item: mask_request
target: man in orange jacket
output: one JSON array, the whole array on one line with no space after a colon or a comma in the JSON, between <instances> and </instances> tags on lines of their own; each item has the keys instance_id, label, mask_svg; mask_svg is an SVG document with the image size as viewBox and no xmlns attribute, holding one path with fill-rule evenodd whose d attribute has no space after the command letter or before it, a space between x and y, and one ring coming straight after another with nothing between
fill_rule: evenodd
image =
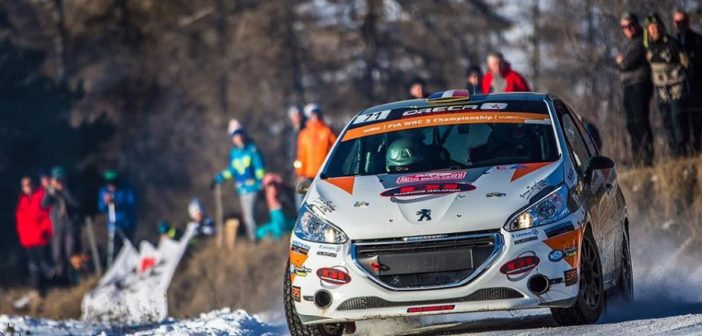
<instances>
[{"instance_id":1,"label":"man in orange jacket","mask_svg":"<svg viewBox=\"0 0 702 336\"><path fill-rule=\"evenodd\" d=\"M294 164L295 172L299 182L314 179L321 167L327 155L336 139L336 136L330 127L324 123L321 110L316 104L311 103L305 106L304 111L307 121L305 128L300 131L298 138L297 155L297 159Z\"/></svg>"}]
</instances>

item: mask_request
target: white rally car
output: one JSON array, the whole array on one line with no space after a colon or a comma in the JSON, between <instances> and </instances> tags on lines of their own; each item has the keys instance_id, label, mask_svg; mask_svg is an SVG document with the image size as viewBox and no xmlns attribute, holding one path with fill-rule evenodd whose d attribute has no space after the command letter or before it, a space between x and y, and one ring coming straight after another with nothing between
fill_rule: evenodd
<instances>
[{"instance_id":1,"label":"white rally car","mask_svg":"<svg viewBox=\"0 0 702 336\"><path fill-rule=\"evenodd\" d=\"M602 156L577 115L561 99L545 93L494 94L469 97L464 90L438 92L426 99L402 101L373 107L357 115L344 129L317 178L302 190L307 193L291 238L289 264L284 281L285 307L291 335L337 335L355 330L354 321L373 319L467 312L540 308L550 308L557 323L565 325L592 323L601 316L608 293L629 301L634 296L625 201L617 183L613 160Z\"/></svg>"}]
</instances>

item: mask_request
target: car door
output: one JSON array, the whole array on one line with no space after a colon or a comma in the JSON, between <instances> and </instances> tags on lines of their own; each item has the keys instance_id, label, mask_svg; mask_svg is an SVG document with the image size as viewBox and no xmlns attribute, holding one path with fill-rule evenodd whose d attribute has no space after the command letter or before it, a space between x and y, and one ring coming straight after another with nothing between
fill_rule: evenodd
<instances>
[{"instance_id":1,"label":"car door","mask_svg":"<svg viewBox=\"0 0 702 336\"><path fill-rule=\"evenodd\" d=\"M568 147L570 156L578 176L578 183L575 191L584 202L590 216L592 231L598 245L605 281L609 281L608 276L614 268L610 237L611 226L609 217L609 209L606 184L603 174L597 172L591 173L591 178L587 179L588 167L591 157L597 155L596 151L592 154L578 125L578 118L568 110L565 104L559 100L555 100L554 105L558 114Z\"/></svg>"}]
</instances>

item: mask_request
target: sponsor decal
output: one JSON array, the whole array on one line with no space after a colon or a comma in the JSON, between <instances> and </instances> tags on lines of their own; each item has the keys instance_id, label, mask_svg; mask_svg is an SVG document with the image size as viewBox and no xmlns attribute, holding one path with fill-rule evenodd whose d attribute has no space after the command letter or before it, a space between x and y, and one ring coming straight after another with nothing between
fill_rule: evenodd
<instances>
[{"instance_id":1,"label":"sponsor decal","mask_svg":"<svg viewBox=\"0 0 702 336\"><path fill-rule=\"evenodd\" d=\"M391 110L385 110L372 113L357 116L352 123L354 125L366 123L379 121L387 119L387 118L391 112Z\"/></svg>"},{"instance_id":2,"label":"sponsor decal","mask_svg":"<svg viewBox=\"0 0 702 336\"><path fill-rule=\"evenodd\" d=\"M483 103L480 107L480 109L485 110L503 110L509 105L506 103Z\"/></svg>"},{"instance_id":3,"label":"sponsor decal","mask_svg":"<svg viewBox=\"0 0 702 336\"><path fill-rule=\"evenodd\" d=\"M321 216L327 215L335 211L337 209L336 208L331 201L321 200L323 199L318 199L308 203L308 205L311 211L318 215L323 215Z\"/></svg>"},{"instance_id":4,"label":"sponsor decal","mask_svg":"<svg viewBox=\"0 0 702 336\"><path fill-rule=\"evenodd\" d=\"M576 284L578 281L578 270L576 269L571 269L564 272L565 286L570 286Z\"/></svg>"},{"instance_id":5,"label":"sponsor decal","mask_svg":"<svg viewBox=\"0 0 702 336\"><path fill-rule=\"evenodd\" d=\"M291 293L291 295L296 302L301 302L301 288L297 286L292 286Z\"/></svg>"},{"instance_id":6,"label":"sponsor decal","mask_svg":"<svg viewBox=\"0 0 702 336\"><path fill-rule=\"evenodd\" d=\"M532 230L521 231L516 233L512 233L512 237L515 245L519 245L519 244L535 240L539 239L538 238L539 231L536 229L530 229Z\"/></svg>"},{"instance_id":7,"label":"sponsor decal","mask_svg":"<svg viewBox=\"0 0 702 336\"><path fill-rule=\"evenodd\" d=\"M438 305L440 306L435 306L415 307L411 307L407 309L407 313L412 313L429 312L440 311L453 310L455 307L455 305Z\"/></svg>"},{"instance_id":8,"label":"sponsor decal","mask_svg":"<svg viewBox=\"0 0 702 336\"><path fill-rule=\"evenodd\" d=\"M501 197L505 197L506 195L505 193L497 192L489 192L491 193L487 193L486 196L488 198Z\"/></svg>"},{"instance_id":9,"label":"sponsor decal","mask_svg":"<svg viewBox=\"0 0 702 336\"><path fill-rule=\"evenodd\" d=\"M292 244L290 250L297 253L304 255L307 255L310 249L310 246L296 241L292 241Z\"/></svg>"},{"instance_id":10,"label":"sponsor decal","mask_svg":"<svg viewBox=\"0 0 702 336\"><path fill-rule=\"evenodd\" d=\"M575 230L568 231L559 235L549 238L543 241L548 246L553 250L562 251L563 253L563 258L571 267L575 268L579 263L579 253L578 255L579 246L582 236L582 227Z\"/></svg>"},{"instance_id":11,"label":"sponsor decal","mask_svg":"<svg viewBox=\"0 0 702 336\"><path fill-rule=\"evenodd\" d=\"M551 262L556 262L560 261L564 258L564 254L563 251L559 250L553 250L553 251L549 253L548 258Z\"/></svg>"},{"instance_id":12,"label":"sponsor decal","mask_svg":"<svg viewBox=\"0 0 702 336\"><path fill-rule=\"evenodd\" d=\"M301 277L305 277L313 271L310 268L303 266L298 267L294 265L290 265L290 271L291 275L293 275Z\"/></svg>"},{"instance_id":13,"label":"sponsor decal","mask_svg":"<svg viewBox=\"0 0 702 336\"><path fill-rule=\"evenodd\" d=\"M532 270L538 266L540 260L533 251L529 251L523 253L516 258L506 263L500 268L500 272L507 275L508 279L514 281L519 280L528 274Z\"/></svg>"},{"instance_id":14,"label":"sponsor decal","mask_svg":"<svg viewBox=\"0 0 702 336\"><path fill-rule=\"evenodd\" d=\"M540 191L547 187L547 182L544 180L540 180L528 186L527 187L524 193L520 194L520 197L524 198L529 199L534 195Z\"/></svg>"},{"instance_id":15,"label":"sponsor decal","mask_svg":"<svg viewBox=\"0 0 702 336\"><path fill-rule=\"evenodd\" d=\"M334 252L340 252L341 250L341 245L320 244L319 244L318 247L319 250L324 250Z\"/></svg>"},{"instance_id":16,"label":"sponsor decal","mask_svg":"<svg viewBox=\"0 0 702 336\"><path fill-rule=\"evenodd\" d=\"M418 221L425 221L423 220L431 221L431 209L422 209L418 211L417 210L416 215L419 216Z\"/></svg>"},{"instance_id":17,"label":"sponsor decal","mask_svg":"<svg viewBox=\"0 0 702 336\"><path fill-rule=\"evenodd\" d=\"M316 255L317 254L319 256L323 256L335 258L337 257L337 254L335 253L323 251L317 251Z\"/></svg>"},{"instance_id":18,"label":"sponsor decal","mask_svg":"<svg viewBox=\"0 0 702 336\"><path fill-rule=\"evenodd\" d=\"M318 269L316 273L320 280L322 286L327 287L328 284L334 287L344 285L351 281L351 277L348 273L348 271L345 267L341 266L335 266L332 268L324 268Z\"/></svg>"},{"instance_id":19,"label":"sponsor decal","mask_svg":"<svg viewBox=\"0 0 702 336\"><path fill-rule=\"evenodd\" d=\"M474 190L476 187L470 184L462 183L439 183L437 184L425 184L409 186L399 187L387 190L381 193L380 196L387 197L392 197L415 196L420 195L443 194L461 192Z\"/></svg>"},{"instance_id":20,"label":"sponsor decal","mask_svg":"<svg viewBox=\"0 0 702 336\"><path fill-rule=\"evenodd\" d=\"M544 229L544 231L547 237L550 238L560 235L569 231L575 230L575 228L571 222L565 222L549 228Z\"/></svg>"},{"instance_id":21,"label":"sponsor decal","mask_svg":"<svg viewBox=\"0 0 702 336\"><path fill-rule=\"evenodd\" d=\"M354 203L354 207L359 208L365 208L369 206L369 203L364 201L358 201Z\"/></svg>"},{"instance_id":22,"label":"sponsor decal","mask_svg":"<svg viewBox=\"0 0 702 336\"><path fill-rule=\"evenodd\" d=\"M462 172L444 172L428 173L420 174L404 175L397 178L396 183L399 184L416 183L431 182L440 181L463 180L466 176L466 171Z\"/></svg>"},{"instance_id":23,"label":"sponsor decal","mask_svg":"<svg viewBox=\"0 0 702 336\"><path fill-rule=\"evenodd\" d=\"M355 181L355 177L354 176L351 176L347 177L341 177L329 178L322 180L324 181L335 186L340 189L348 193L349 194L353 194L354 185Z\"/></svg>"},{"instance_id":24,"label":"sponsor decal","mask_svg":"<svg viewBox=\"0 0 702 336\"><path fill-rule=\"evenodd\" d=\"M417 116L430 114L434 113L455 112L462 112L472 110L477 110L479 105L473 104L469 105L463 105L443 106L430 108L426 108L410 110L403 112L402 117L413 117Z\"/></svg>"},{"instance_id":25,"label":"sponsor decal","mask_svg":"<svg viewBox=\"0 0 702 336\"><path fill-rule=\"evenodd\" d=\"M392 120L373 123L347 130L343 137L342 141L347 141L363 137L397 131L436 126L442 126L468 124L499 123L520 124L537 121L550 121L549 116L541 113L515 112L467 111L464 110L454 113L419 115L397 120Z\"/></svg>"}]
</instances>

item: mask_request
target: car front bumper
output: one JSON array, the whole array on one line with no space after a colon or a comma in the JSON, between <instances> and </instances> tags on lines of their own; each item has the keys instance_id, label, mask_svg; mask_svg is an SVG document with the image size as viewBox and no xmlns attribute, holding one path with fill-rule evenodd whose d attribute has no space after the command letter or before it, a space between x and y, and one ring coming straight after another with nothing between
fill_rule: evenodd
<instances>
[{"instance_id":1,"label":"car front bumper","mask_svg":"<svg viewBox=\"0 0 702 336\"><path fill-rule=\"evenodd\" d=\"M440 314L572 306L578 294L578 269L583 228L582 224L583 212L577 212L554 224L516 232L499 231L503 245L482 271L467 282L456 286L428 289L417 288L398 290L385 285L362 267L354 257L354 245L350 242L343 245L320 244L305 241L292 236L290 274L292 281L292 293L297 313L304 324L343 322L372 319ZM549 279L548 291L536 295L527 286L529 279L537 275L542 275ZM323 280L323 270L329 269L341 270L349 276L336 283ZM532 257L526 271L520 270L520 262L509 263L526 256ZM332 300L328 305L320 305L315 299L321 292ZM534 267L533 256L538 259Z\"/></svg>"}]
</instances>

